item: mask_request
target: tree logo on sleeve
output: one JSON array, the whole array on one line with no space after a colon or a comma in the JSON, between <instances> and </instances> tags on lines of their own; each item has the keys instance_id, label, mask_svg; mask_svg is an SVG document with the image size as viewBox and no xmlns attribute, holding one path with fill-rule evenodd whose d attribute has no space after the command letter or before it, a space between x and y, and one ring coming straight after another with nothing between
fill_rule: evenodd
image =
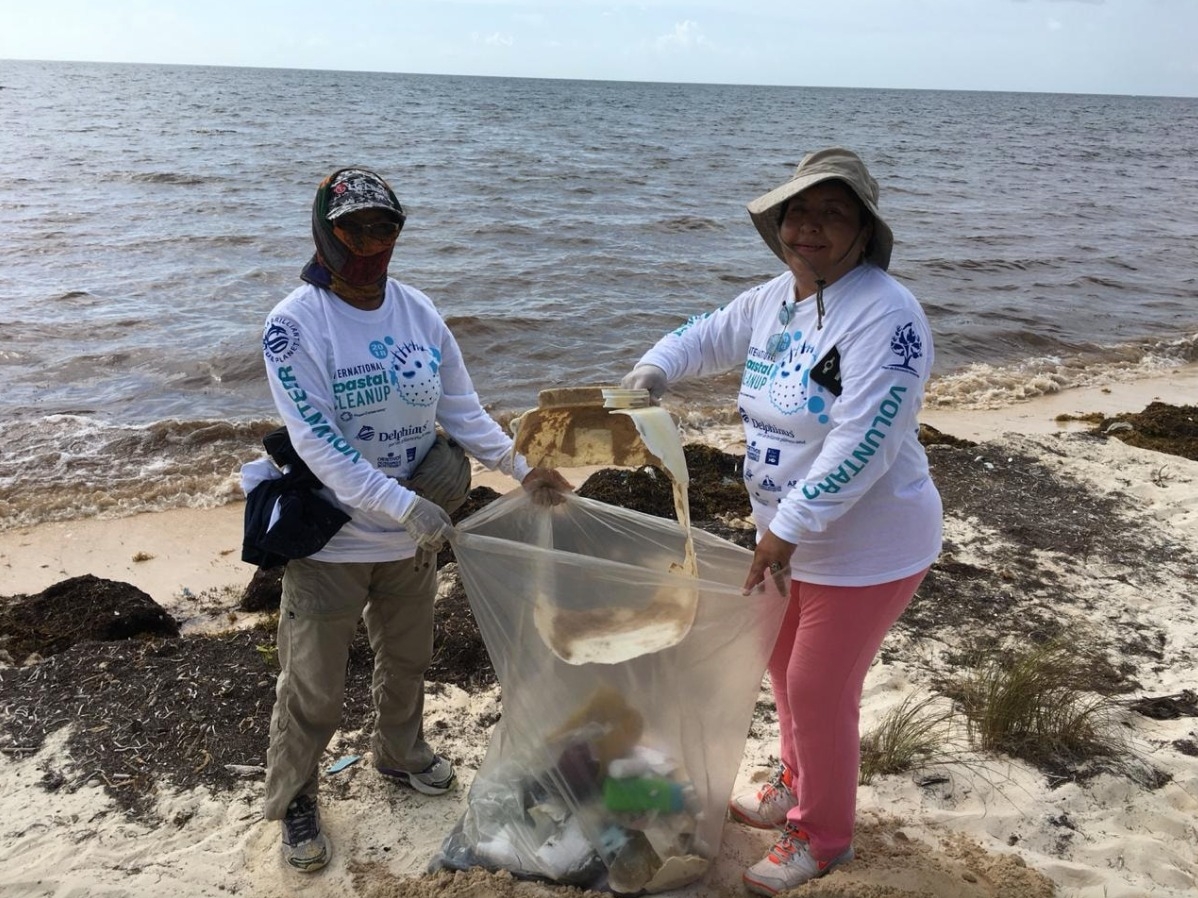
<instances>
[{"instance_id":1,"label":"tree logo on sleeve","mask_svg":"<svg viewBox=\"0 0 1198 898\"><path fill-rule=\"evenodd\" d=\"M922 340L919 334L915 329L912 321L907 324L897 327L891 339L890 345L891 351L902 359L901 363L891 364L883 367L888 370L899 370L918 375L918 371L909 364L914 360L921 358L923 354Z\"/></svg>"}]
</instances>

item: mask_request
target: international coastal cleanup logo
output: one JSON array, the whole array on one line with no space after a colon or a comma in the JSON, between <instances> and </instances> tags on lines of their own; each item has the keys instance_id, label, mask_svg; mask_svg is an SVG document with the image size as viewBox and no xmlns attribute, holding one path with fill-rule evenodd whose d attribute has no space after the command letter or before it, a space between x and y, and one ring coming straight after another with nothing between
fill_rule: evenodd
<instances>
[{"instance_id":1,"label":"international coastal cleanup logo","mask_svg":"<svg viewBox=\"0 0 1198 898\"><path fill-rule=\"evenodd\" d=\"M288 360L297 352L300 346L300 332L297 324L291 319L284 316L273 316L266 322L262 339L264 356L273 363L279 364Z\"/></svg>"}]
</instances>

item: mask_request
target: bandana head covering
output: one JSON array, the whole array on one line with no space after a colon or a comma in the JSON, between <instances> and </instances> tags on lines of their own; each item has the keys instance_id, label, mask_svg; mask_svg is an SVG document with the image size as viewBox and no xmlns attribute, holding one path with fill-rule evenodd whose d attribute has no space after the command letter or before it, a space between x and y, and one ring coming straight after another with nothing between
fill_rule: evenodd
<instances>
[{"instance_id":1,"label":"bandana head covering","mask_svg":"<svg viewBox=\"0 0 1198 898\"><path fill-rule=\"evenodd\" d=\"M386 286L387 270L394 245L381 252L366 256L355 255L334 233L334 221L342 216L365 209L377 208L386 210L402 227L407 217L403 208L388 184L377 173L357 167L338 170L324 180L318 188L312 207L312 230L316 251L301 273L302 280L335 291L338 295L357 298L381 295Z\"/></svg>"}]
</instances>

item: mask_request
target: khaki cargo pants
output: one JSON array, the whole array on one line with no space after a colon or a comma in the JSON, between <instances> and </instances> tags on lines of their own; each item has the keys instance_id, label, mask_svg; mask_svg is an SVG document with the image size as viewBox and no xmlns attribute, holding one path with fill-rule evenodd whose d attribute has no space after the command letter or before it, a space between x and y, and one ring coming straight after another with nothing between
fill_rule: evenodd
<instances>
[{"instance_id":1,"label":"khaki cargo pants","mask_svg":"<svg viewBox=\"0 0 1198 898\"><path fill-rule=\"evenodd\" d=\"M290 560L284 572L277 640L280 670L270 728L263 816L269 820L283 819L290 802L301 793L316 797L321 756L339 726L343 707L348 653L360 618L364 620L374 656L372 691L375 719L371 745L375 766L411 771L423 770L435 757L423 738L424 675L432 656L436 567L410 558L392 562L322 562L306 559Z\"/></svg>"}]
</instances>

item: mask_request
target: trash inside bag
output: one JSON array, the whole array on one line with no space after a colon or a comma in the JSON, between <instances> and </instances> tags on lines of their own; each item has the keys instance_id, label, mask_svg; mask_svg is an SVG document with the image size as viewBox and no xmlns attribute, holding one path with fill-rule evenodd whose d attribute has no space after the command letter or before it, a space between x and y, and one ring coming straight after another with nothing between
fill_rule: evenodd
<instances>
[{"instance_id":1,"label":"trash inside bag","mask_svg":"<svg viewBox=\"0 0 1198 898\"><path fill-rule=\"evenodd\" d=\"M740 763L754 705L786 601L772 580L746 597L740 590L753 553L702 531L692 532L697 577L681 569L688 535L675 522L571 495L552 509L536 505L519 489L459 523L454 549L463 583L502 688L503 713L469 793L467 810L443 844L430 868L507 870L516 876L627 894L666 891L702 878L718 853L725 810Z\"/></svg>"}]
</instances>

